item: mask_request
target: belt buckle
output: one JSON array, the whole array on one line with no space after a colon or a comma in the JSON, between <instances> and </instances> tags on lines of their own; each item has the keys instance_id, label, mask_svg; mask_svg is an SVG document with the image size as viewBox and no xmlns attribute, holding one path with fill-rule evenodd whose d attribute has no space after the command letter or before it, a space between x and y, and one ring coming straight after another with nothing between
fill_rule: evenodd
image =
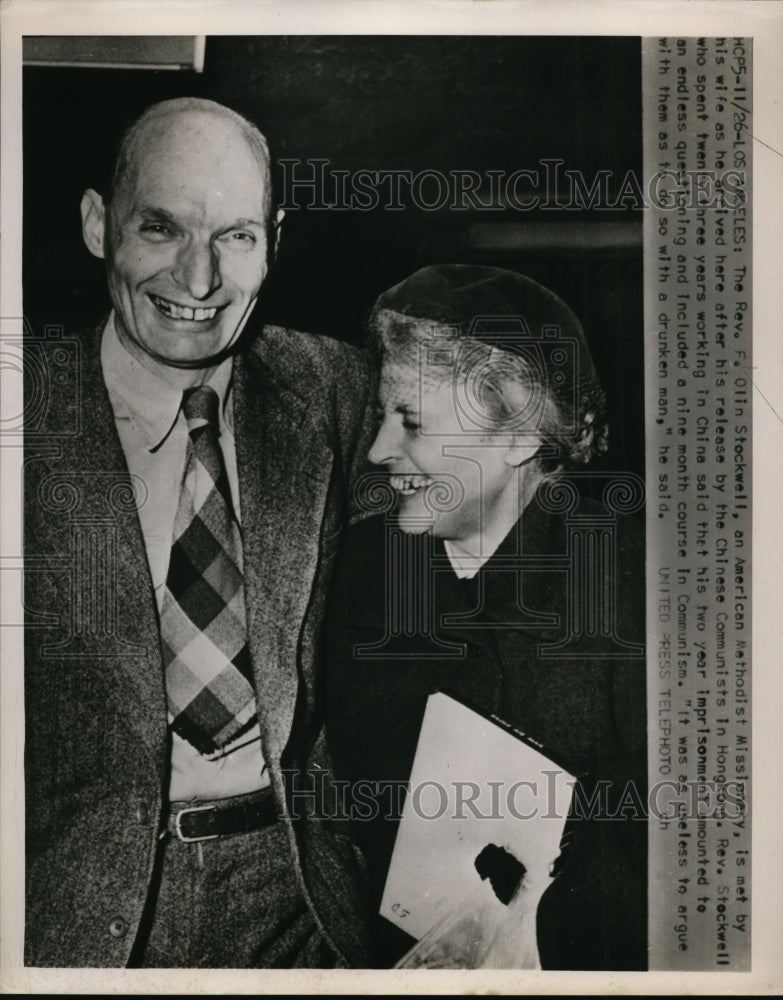
<instances>
[{"instance_id":1,"label":"belt buckle","mask_svg":"<svg viewBox=\"0 0 783 1000\"><path fill-rule=\"evenodd\" d=\"M209 811L218 811L216 806L212 804L186 808L179 811L174 818L174 830L175 834L180 841L184 843L192 843L218 838L219 834L213 834L201 836L188 836L183 833L181 826L182 817L186 814L191 813Z\"/></svg>"}]
</instances>

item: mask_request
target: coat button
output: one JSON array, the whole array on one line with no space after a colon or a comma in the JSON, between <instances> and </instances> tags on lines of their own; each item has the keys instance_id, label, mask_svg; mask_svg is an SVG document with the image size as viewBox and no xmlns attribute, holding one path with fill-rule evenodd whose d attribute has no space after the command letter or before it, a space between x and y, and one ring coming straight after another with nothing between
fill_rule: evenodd
<instances>
[{"instance_id":1,"label":"coat button","mask_svg":"<svg viewBox=\"0 0 783 1000\"><path fill-rule=\"evenodd\" d=\"M115 916L108 925L109 933L116 938L121 938L127 933L128 927L127 921L119 916Z\"/></svg>"},{"instance_id":2,"label":"coat button","mask_svg":"<svg viewBox=\"0 0 783 1000\"><path fill-rule=\"evenodd\" d=\"M145 802L138 805L136 812L136 820L141 825L148 825L150 816L149 810Z\"/></svg>"}]
</instances>

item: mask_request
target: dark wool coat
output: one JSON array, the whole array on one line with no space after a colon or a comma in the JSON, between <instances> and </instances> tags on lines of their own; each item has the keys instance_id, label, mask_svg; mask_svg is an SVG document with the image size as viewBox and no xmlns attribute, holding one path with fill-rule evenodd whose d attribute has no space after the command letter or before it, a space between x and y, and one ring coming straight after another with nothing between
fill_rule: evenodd
<instances>
[{"instance_id":1,"label":"dark wool coat","mask_svg":"<svg viewBox=\"0 0 783 1000\"><path fill-rule=\"evenodd\" d=\"M25 477L26 637L25 670L26 748L26 963L43 966L125 966L150 890L168 774L167 711L155 599L129 475L100 369L100 330L79 342L29 343L27 355L33 393L29 398ZM234 372L234 423L241 507L247 620L263 746L280 812L286 812L286 771L300 772L298 786L317 785L305 772L330 773L315 698L316 642L340 533L348 521L354 479L368 451L371 427L365 416L372 389L360 352L334 341L267 326L236 358ZM331 822L286 819L292 866L315 919L344 964L364 963L360 860L348 836ZM298 814L312 812L306 797L299 797Z\"/></svg>"},{"instance_id":2,"label":"dark wool coat","mask_svg":"<svg viewBox=\"0 0 783 1000\"><path fill-rule=\"evenodd\" d=\"M602 818L570 818L556 878L542 899L538 913L538 944L544 969L640 969L646 967L646 767L644 545L638 524L593 502L574 499L571 510L557 509L553 494L540 489L519 522L474 580L460 580L452 571L441 542L425 536L403 536L384 514L352 527L341 555L328 622L327 735L338 778L398 783L408 780L427 695L441 690L486 715L494 715L543 746L545 754L579 779L583 801L588 801L603 780ZM355 837L368 859L376 905L380 900L397 826L395 819L354 823ZM382 918L378 918L379 963L393 963L413 941ZM407 595L419 635L406 636L399 615L402 603L388 600L393 591ZM465 650L462 659L444 654L444 642ZM391 792L380 792L379 812L388 811ZM356 646L382 643L376 651L355 655ZM431 620L434 634L427 636L421 622ZM448 624L448 615L462 615L463 622ZM624 805L623 816L605 819ZM401 551L408 552L400 571Z\"/></svg>"}]
</instances>

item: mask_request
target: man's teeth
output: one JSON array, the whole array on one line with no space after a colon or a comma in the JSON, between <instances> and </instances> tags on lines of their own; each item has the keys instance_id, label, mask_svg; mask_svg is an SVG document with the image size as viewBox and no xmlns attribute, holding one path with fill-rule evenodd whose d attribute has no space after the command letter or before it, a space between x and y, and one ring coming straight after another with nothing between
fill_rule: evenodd
<instances>
[{"instance_id":1,"label":"man's teeth","mask_svg":"<svg viewBox=\"0 0 783 1000\"><path fill-rule=\"evenodd\" d=\"M391 475L390 480L393 489L403 495L412 495L424 486L428 485L431 481L430 477L423 475L413 474L411 475Z\"/></svg>"},{"instance_id":2,"label":"man's teeth","mask_svg":"<svg viewBox=\"0 0 783 1000\"><path fill-rule=\"evenodd\" d=\"M217 307L205 308L191 308L178 305L156 296L151 296L152 300L157 308L169 318L192 321L205 321L213 319L217 313Z\"/></svg>"}]
</instances>

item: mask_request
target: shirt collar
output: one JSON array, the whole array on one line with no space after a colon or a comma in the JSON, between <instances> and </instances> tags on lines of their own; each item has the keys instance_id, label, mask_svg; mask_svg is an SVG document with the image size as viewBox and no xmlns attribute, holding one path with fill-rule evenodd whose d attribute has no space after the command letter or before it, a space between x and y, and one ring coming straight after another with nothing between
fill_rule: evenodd
<instances>
[{"instance_id":1,"label":"shirt collar","mask_svg":"<svg viewBox=\"0 0 783 1000\"><path fill-rule=\"evenodd\" d=\"M116 418L130 420L139 431L150 451L157 449L169 435L179 415L183 391L143 365L131 355L118 336L112 312L105 326L101 347L101 362L104 378ZM215 370L206 383L217 392L220 402L221 428L232 430L232 410L229 404L233 369L233 358L226 358Z\"/></svg>"},{"instance_id":2,"label":"shirt collar","mask_svg":"<svg viewBox=\"0 0 783 1000\"><path fill-rule=\"evenodd\" d=\"M443 544L445 552L457 577L461 579L474 577L485 563L490 559L492 553L487 553L480 556L471 556L452 544L449 540L444 539Z\"/></svg>"}]
</instances>

